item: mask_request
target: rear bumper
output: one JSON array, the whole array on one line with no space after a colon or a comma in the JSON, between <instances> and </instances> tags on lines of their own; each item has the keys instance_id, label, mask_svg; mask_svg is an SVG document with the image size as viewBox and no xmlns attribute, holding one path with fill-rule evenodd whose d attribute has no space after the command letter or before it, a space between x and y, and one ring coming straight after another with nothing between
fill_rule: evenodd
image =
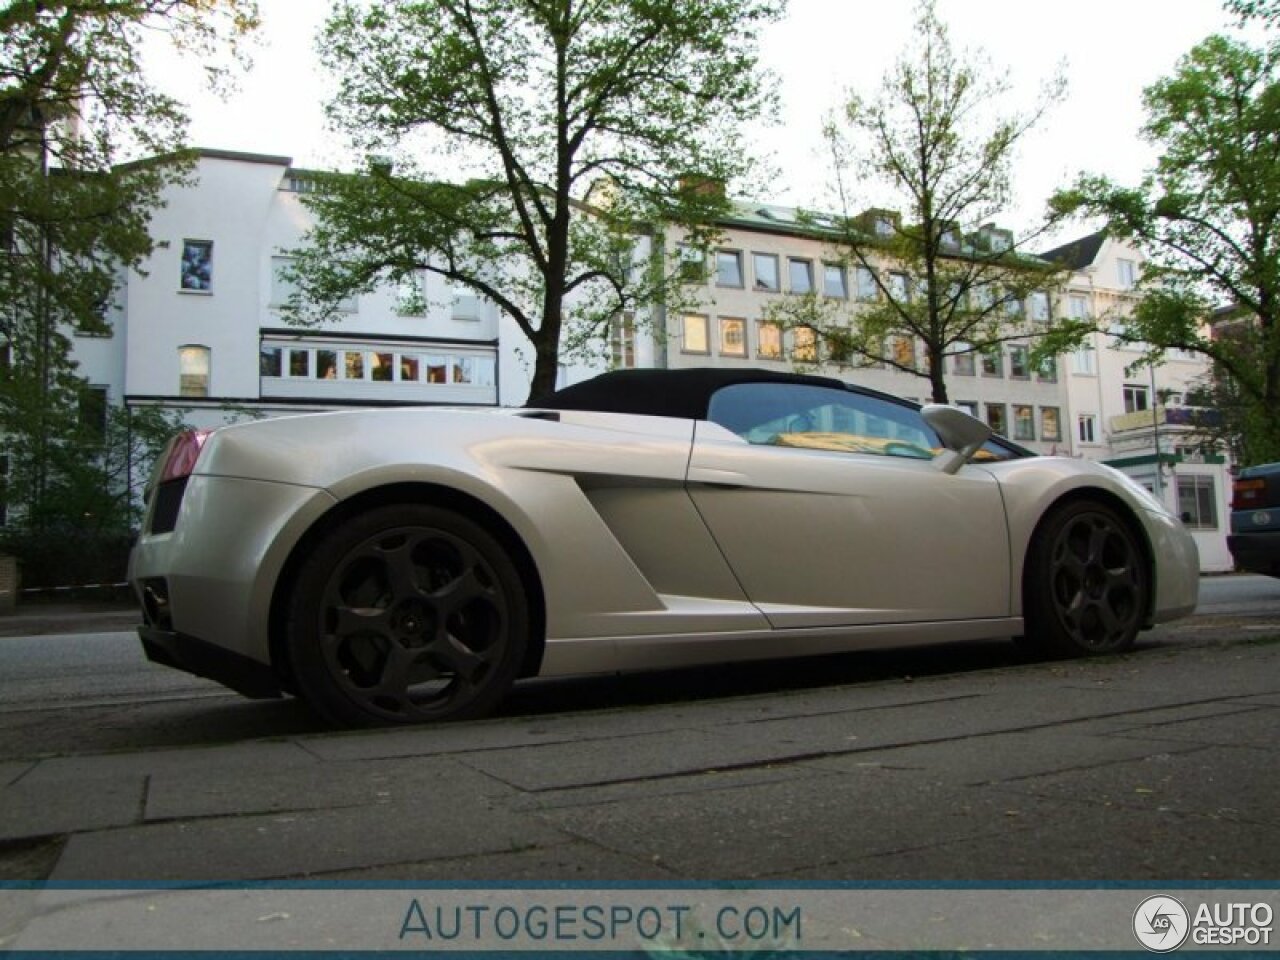
<instances>
[{"instance_id":1,"label":"rear bumper","mask_svg":"<svg viewBox=\"0 0 1280 960\"><path fill-rule=\"evenodd\" d=\"M1280 530L1251 533L1232 534L1227 537L1228 548L1234 559L1237 568L1257 573L1280 577Z\"/></svg>"},{"instance_id":2,"label":"rear bumper","mask_svg":"<svg viewBox=\"0 0 1280 960\"><path fill-rule=\"evenodd\" d=\"M269 666L185 634L144 625L137 628L144 651L150 661L215 681L248 697L257 699L278 698L282 696L280 685Z\"/></svg>"}]
</instances>

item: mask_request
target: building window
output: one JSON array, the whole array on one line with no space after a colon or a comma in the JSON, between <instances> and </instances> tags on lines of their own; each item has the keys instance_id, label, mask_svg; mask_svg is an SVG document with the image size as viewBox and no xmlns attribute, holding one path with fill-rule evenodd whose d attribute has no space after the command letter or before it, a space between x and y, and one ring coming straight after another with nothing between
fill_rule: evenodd
<instances>
[{"instance_id":1,"label":"building window","mask_svg":"<svg viewBox=\"0 0 1280 960\"><path fill-rule=\"evenodd\" d=\"M780 285L778 259L776 255L770 254L754 253L752 257L754 278L754 289L763 292L780 292Z\"/></svg>"},{"instance_id":2,"label":"building window","mask_svg":"<svg viewBox=\"0 0 1280 960\"><path fill-rule=\"evenodd\" d=\"M1137 277L1136 265L1134 261L1126 259L1117 259L1117 266L1119 285L1121 289L1127 290L1131 289L1136 285Z\"/></svg>"},{"instance_id":3,"label":"building window","mask_svg":"<svg viewBox=\"0 0 1280 960\"><path fill-rule=\"evenodd\" d=\"M1149 410L1149 388L1144 385L1137 385L1127 384L1122 387L1125 413L1139 412Z\"/></svg>"},{"instance_id":4,"label":"building window","mask_svg":"<svg viewBox=\"0 0 1280 960\"><path fill-rule=\"evenodd\" d=\"M892 236L895 231L893 220L886 216L877 216L874 221L874 232L879 237L886 238Z\"/></svg>"},{"instance_id":5,"label":"building window","mask_svg":"<svg viewBox=\"0 0 1280 960\"><path fill-rule=\"evenodd\" d=\"M704 283L706 279L706 256L703 250L695 246L687 244L679 244L677 248L678 265L677 269L679 278L684 283Z\"/></svg>"},{"instance_id":6,"label":"building window","mask_svg":"<svg viewBox=\"0 0 1280 960\"><path fill-rule=\"evenodd\" d=\"M394 355L389 352L375 352L370 355L370 380L380 382L391 382L394 378Z\"/></svg>"},{"instance_id":7,"label":"building window","mask_svg":"<svg viewBox=\"0 0 1280 960\"><path fill-rule=\"evenodd\" d=\"M810 327L802 326L796 328L794 332L793 357L796 361L805 362L817 362L818 356L816 331Z\"/></svg>"},{"instance_id":8,"label":"building window","mask_svg":"<svg viewBox=\"0 0 1280 960\"><path fill-rule=\"evenodd\" d=\"M1023 302L1011 293L1005 295L1003 302L1003 306L1006 316L1012 319L1018 319L1022 317L1024 309Z\"/></svg>"},{"instance_id":9,"label":"building window","mask_svg":"<svg viewBox=\"0 0 1280 960\"><path fill-rule=\"evenodd\" d=\"M399 360L398 381L416 383L420 382L421 368L421 357L416 354L401 354Z\"/></svg>"},{"instance_id":10,"label":"building window","mask_svg":"<svg viewBox=\"0 0 1280 960\"><path fill-rule=\"evenodd\" d=\"M1013 404L1014 434L1013 439L1018 440L1031 441L1035 440L1035 425L1034 408L1028 405Z\"/></svg>"},{"instance_id":11,"label":"building window","mask_svg":"<svg viewBox=\"0 0 1280 960\"><path fill-rule=\"evenodd\" d=\"M981 363L983 377L1003 377L1003 354L1002 349L998 344L983 351Z\"/></svg>"},{"instance_id":12,"label":"building window","mask_svg":"<svg viewBox=\"0 0 1280 960\"><path fill-rule=\"evenodd\" d=\"M79 396L79 426L86 437L98 443L104 442L106 437L108 410L108 390L107 386L87 385L81 388Z\"/></svg>"},{"instance_id":13,"label":"building window","mask_svg":"<svg viewBox=\"0 0 1280 960\"><path fill-rule=\"evenodd\" d=\"M1191 475L1177 477L1178 512L1183 522L1188 528L1214 530L1218 529L1215 483L1212 476Z\"/></svg>"},{"instance_id":14,"label":"building window","mask_svg":"<svg viewBox=\"0 0 1280 960\"><path fill-rule=\"evenodd\" d=\"M316 368L315 375L317 379L328 380L336 380L338 375L338 355L336 350L330 349L321 349L316 351Z\"/></svg>"},{"instance_id":15,"label":"building window","mask_svg":"<svg viewBox=\"0 0 1280 960\"><path fill-rule=\"evenodd\" d=\"M1096 353L1092 345L1082 345L1073 354L1073 372L1078 375L1096 375Z\"/></svg>"},{"instance_id":16,"label":"building window","mask_svg":"<svg viewBox=\"0 0 1280 960\"><path fill-rule=\"evenodd\" d=\"M212 255L213 241L185 239L183 243L180 271L180 287L182 291L207 293L212 291Z\"/></svg>"},{"instance_id":17,"label":"building window","mask_svg":"<svg viewBox=\"0 0 1280 960\"><path fill-rule=\"evenodd\" d=\"M806 259L788 258L789 280L789 289L792 293L805 294L812 292L813 288L813 262Z\"/></svg>"},{"instance_id":18,"label":"building window","mask_svg":"<svg viewBox=\"0 0 1280 960\"><path fill-rule=\"evenodd\" d=\"M743 288L742 261L742 256L739 251L721 250L717 252L717 286Z\"/></svg>"},{"instance_id":19,"label":"building window","mask_svg":"<svg viewBox=\"0 0 1280 960\"><path fill-rule=\"evenodd\" d=\"M421 317L427 315L426 280L426 271L420 270L415 270L401 277L397 284L396 293L396 313L401 316Z\"/></svg>"},{"instance_id":20,"label":"building window","mask_svg":"<svg viewBox=\"0 0 1280 960\"><path fill-rule=\"evenodd\" d=\"M1041 407L1041 439L1045 441L1061 442L1060 410L1056 407Z\"/></svg>"},{"instance_id":21,"label":"building window","mask_svg":"<svg viewBox=\"0 0 1280 960\"><path fill-rule=\"evenodd\" d=\"M976 402L966 401L958 401L956 404L957 407L976 419L978 416L978 405Z\"/></svg>"},{"instance_id":22,"label":"building window","mask_svg":"<svg viewBox=\"0 0 1280 960\"><path fill-rule=\"evenodd\" d=\"M847 299L848 293L846 283L846 274L842 265L827 263L823 265L824 291L825 296L841 299Z\"/></svg>"},{"instance_id":23,"label":"building window","mask_svg":"<svg viewBox=\"0 0 1280 960\"><path fill-rule=\"evenodd\" d=\"M1048 294L1042 291L1034 291L1030 297L1030 317L1032 321L1039 323L1047 323L1050 318L1050 304Z\"/></svg>"},{"instance_id":24,"label":"building window","mask_svg":"<svg viewBox=\"0 0 1280 960\"><path fill-rule=\"evenodd\" d=\"M757 355L763 359L781 359L783 354L782 345L782 334L781 327L776 323L760 322L757 327L758 341Z\"/></svg>"},{"instance_id":25,"label":"building window","mask_svg":"<svg viewBox=\"0 0 1280 960\"><path fill-rule=\"evenodd\" d=\"M1069 298L1069 315L1071 319L1086 319L1088 315L1087 303L1087 299L1084 295L1072 294Z\"/></svg>"},{"instance_id":26,"label":"building window","mask_svg":"<svg viewBox=\"0 0 1280 960\"><path fill-rule=\"evenodd\" d=\"M746 328L746 320L738 318L726 318L722 317L719 321L719 332L720 336L719 351L724 356L747 357Z\"/></svg>"},{"instance_id":27,"label":"building window","mask_svg":"<svg viewBox=\"0 0 1280 960\"><path fill-rule=\"evenodd\" d=\"M200 345L184 345L179 348L179 395L183 397L207 397L209 393L210 371L210 348Z\"/></svg>"},{"instance_id":28,"label":"building window","mask_svg":"<svg viewBox=\"0 0 1280 960\"><path fill-rule=\"evenodd\" d=\"M1078 417L1078 438L1081 443L1092 444L1096 442L1096 417L1092 414L1083 414Z\"/></svg>"},{"instance_id":29,"label":"building window","mask_svg":"<svg viewBox=\"0 0 1280 960\"><path fill-rule=\"evenodd\" d=\"M1039 365L1037 372L1038 379L1042 382L1051 383L1056 383L1058 379L1058 371L1057 358L1049 356L1042 359Z\"/></svg>"},{"instance_id":30,"label":"building window","mask_svg":"<svg viewBox=\"0 0 1280 960\"><path fill-rule=\"evenodd\" d=\"M953 370L956 375L965 376L974 376L976 372L976 365L975 356L967 343L956 343L955 348L963 351L954 356Z\"/></svg>"},{"instance_id":31,"label":"building window","mask_svg":"<svg viewBox=\"0 0 1280 960\"><path fill-rule=\"evenodd\" d=\"M874 274L870 269L864 266L857 266L855 270L856 290L857 300L864 302L875 301L878 297L878 289Z\"/></svg>"},{"instance_id":32,"label":"building window","mask_svg":"<svg viewBox=\"0 0 1280 960\"><path fill-rule=\"evenodd\" d=\"M890 272L888 279L888 289L893 300L899 303L910 302L910 287L907 274L899 272Z\"/></svg>"},{"instance_id":33,"label":"building window","mask_svg":"<svg viewBox=\"0 0 1280 960\"><path fill-rule=\"evenodd\" d=\"M310 366L311 350L294 348L287 351L288 357L287 376L298 378L308 378L311 374Z\"/></svg>"},{"instance_id":34,"label":"building window","mask_svg":"<svg viewBox=\"0 0 1280 960\"><path fill-rule=\"evenodd\" d=\"M1014 379L1029 379L1030 374L1029 363L1029 355L1027 347L1020 345L1012 345L1009 350L1010 362L1010 377Z\"/></svg>"},{"instance_id":35,"label":"building window","mask_svg":"<svg viewBox=\"0 0 1280 960\"><path fill-rule=\"evenodd\" d=\"M260 350L260 377L280 377L282 373L282 351L280 347L261 345Z\"/></svg>"},{"instance_id":36,"label":"building window","mask_svg":"<svg viewBox=\"0 0 1280 960\"><path fill-rule=\"evenodd\" d=\"M893 362L899 367L908 370L915 369L916 362L915 343L914 338L906 336L893 337L891 345Z\"/></svg>"},{"instance_id":37,"label":"building window","mask_svg":"<svg viewBox=\"0 0 1280 960\"><path fill-rule=\"evenodd\" d=\"M363 351L343 351L343 379L350 380L364 380L365 360Z\"/></svg>"},{"instance_id":38,"label":"building window","mask_svg":"<svg viewBox=\"0 0 1280 960\"><path fill-rule=\"evenodd\" d=\"M1005 404L999 403L987 403L985 408L986 410L986 421L993 431L1002 435L1007 435L1007 423L1006 408Z\"/></svg>"},{"instance_id":39,"label":"building window","mask_svg":"<svg viewBox=\"0 0 1280 960\"><path fill-rule=\"evenodd\" d=\"M636 364L635 351L635 329L634 314L627 312L612 319L610 323L610 352L612 369L625 369L634 368Z\"/></svg>"},{"instance_id":40,"label":"building window","mask_svg":"<svg viewBox=\"0 0 1280 960\"><path fill-rule=\"evenodd\" d=\"M709 354L709 332L708 328L709 320L706 315L686 314L683 318L683 332L682 349L684 353Z\"/></svg>"}]
</instances>

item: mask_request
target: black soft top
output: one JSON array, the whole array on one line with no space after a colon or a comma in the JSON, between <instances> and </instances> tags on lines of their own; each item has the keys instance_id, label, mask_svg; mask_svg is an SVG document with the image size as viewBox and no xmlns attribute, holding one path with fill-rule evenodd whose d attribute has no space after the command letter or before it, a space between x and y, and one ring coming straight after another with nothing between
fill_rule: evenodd
<instances>
[{"instance_id":1,"label":"black soft top","mask_svg":"<svg viewBox=\"0 0 1280 960\"><path fill-rule=\"evenodd\" d=\"M706 420L711 396L722 388L736 384L766 382L803 384L850 390L845 382L832 378L756 369L694 368L673 370L647 368L620 370L607 373L529 401L528 408L606 412Z\"/></svg>"}]
</instances>

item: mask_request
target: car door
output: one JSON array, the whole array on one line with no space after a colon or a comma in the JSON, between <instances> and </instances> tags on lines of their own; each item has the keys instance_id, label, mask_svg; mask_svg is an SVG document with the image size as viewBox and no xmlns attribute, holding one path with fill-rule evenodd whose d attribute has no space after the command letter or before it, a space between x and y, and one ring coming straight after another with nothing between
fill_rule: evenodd
<instances>
[{"instance_id":1,"label":"car door","mask_svg":"<svg viewBox=\"0 0 1280 960\"><path fill-rule=\"evenodd\" d=\"M939 441L915 408L875 395L809 384L767 382L730 385L713 396L708 421L697 424L687 478L690 495L748 597L776 627L812 627L1007 617L1011 586L1008 532L999 486L989 472L973 464L947 475L931 462Z\"/></svg>"}]
</instances>

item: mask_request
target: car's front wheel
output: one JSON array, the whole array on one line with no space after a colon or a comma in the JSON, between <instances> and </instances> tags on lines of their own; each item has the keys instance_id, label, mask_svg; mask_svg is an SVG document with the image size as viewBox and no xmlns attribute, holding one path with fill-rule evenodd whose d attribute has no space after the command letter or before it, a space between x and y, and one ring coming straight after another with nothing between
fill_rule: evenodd
<instances>
[{"instance_id":1,"label":"car's front wheel","mask_svg":"<svg viewBox=\"0 0 1280 960\"><path fill-rule=\"evenodd\" d=\"M1057 508L1042 521L1028 552L1024 572L1025 644L1039 652L1062 657L1120 652L1130 647L1144 622L1149 603L1151 579L1148 564L1134 532L1110 506L1091 501L1076 501Z\"/></svg>"},{"instance_id":2,"label":"car's front wheel","mask_svg":"<svg viewBox=\"0 0 1280 960\"><path fill-rule=\"evenodd\" d=\"M297 684L304 698L325 718L340 724L403 723L472 718L490 712L511 687L523 660L529 629L528 608L520 576L501 544L483 527L454 511L421 504L383 506L345 521L322 538L300 568L290 606L288 645Z\"/></svg>"}]
</instances>

